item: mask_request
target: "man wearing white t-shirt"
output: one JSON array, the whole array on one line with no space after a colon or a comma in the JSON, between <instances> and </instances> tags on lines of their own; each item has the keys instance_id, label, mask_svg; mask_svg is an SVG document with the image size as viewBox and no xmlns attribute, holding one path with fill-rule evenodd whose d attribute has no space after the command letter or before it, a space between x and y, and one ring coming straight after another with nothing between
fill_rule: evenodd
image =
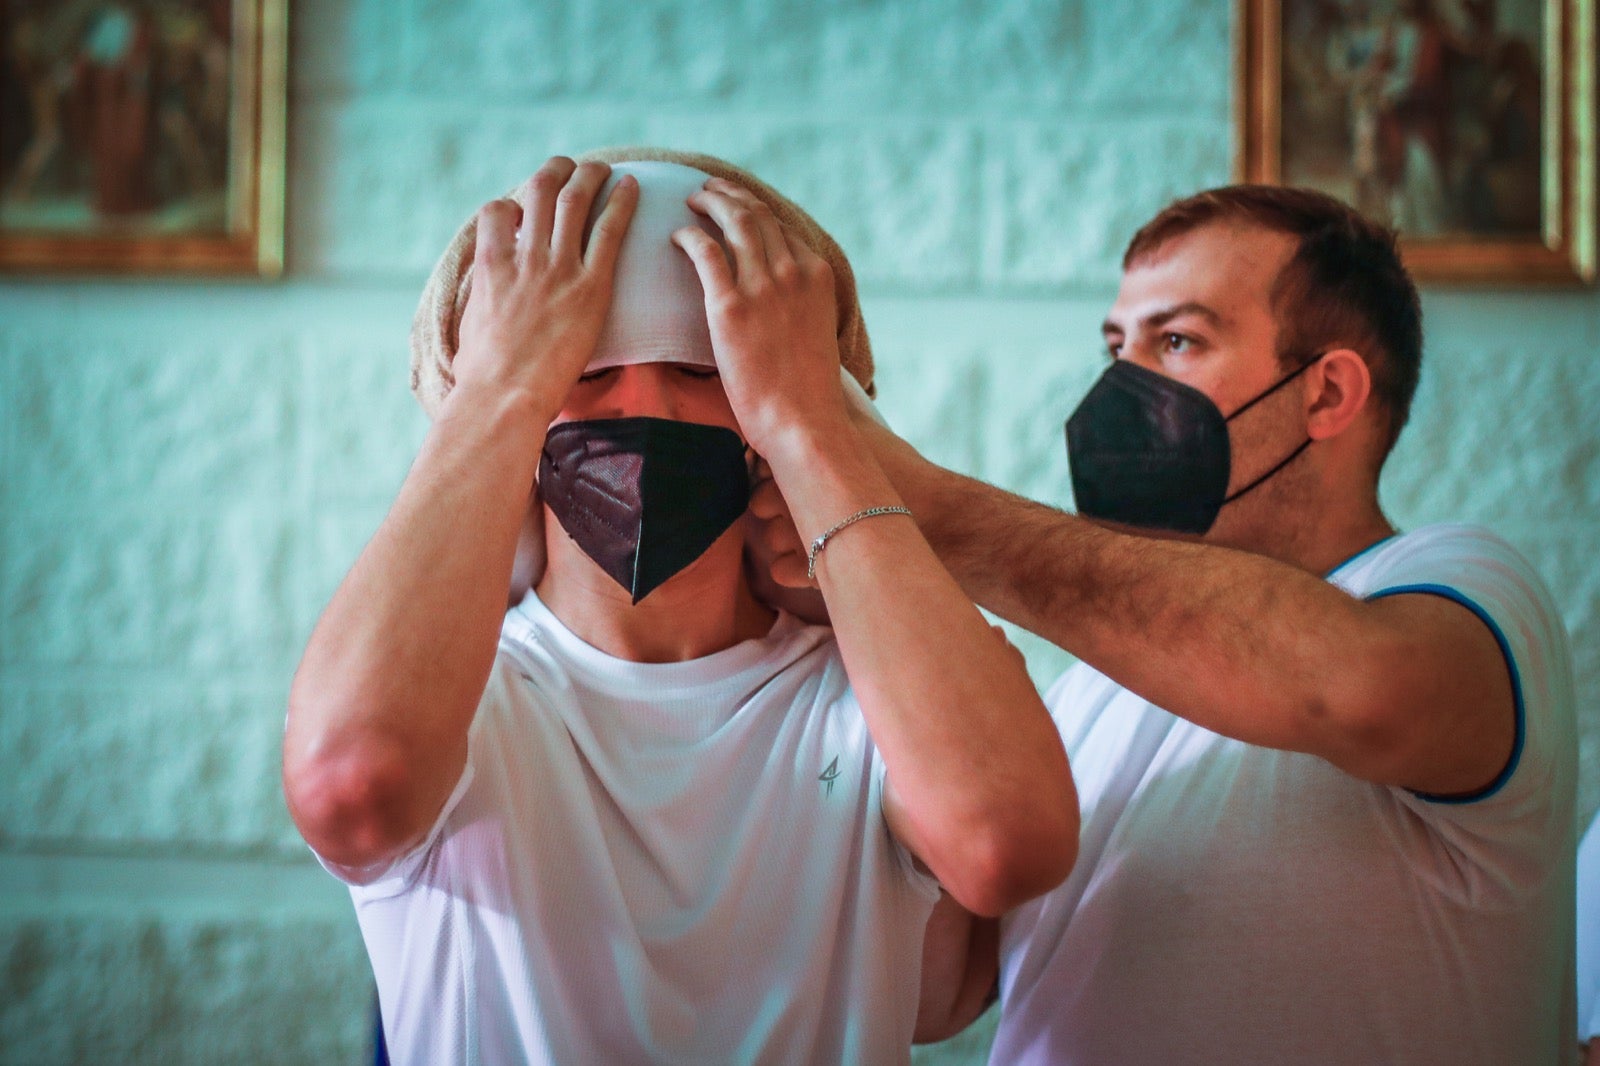
<instances>
[{"instance_id":1,"label":"man wearing white t-shirt","mask_svg":"<svg viewBox=\"0 0 1600 1066\"><path fill-rule=\"evenodd\" d=\"M931 928L921 1038L941 1037L965 1025L997 990L1002 999L995 1063L1483 1063L1565 1062L1573 1049L1573 810L1576 769L1571 663L1559 618L1537 575L1510 547L1483 529L1444 524L1397 533L1378 507L1378 474L1408 414L1423 348L1418 298L1389 234L1331 198L1306 190L1237 185L1178 201L1141 230L1128 248L1120 291L1103 327L1110 366L1065 426L1079 516L1067 515L933 466L858 409L858 421L940 557L978 603L1056 643L1081 659L1046 696L1074 765L1083 816L1079 863L1063 885L991 926L943 906ZM764 550L776 557L794 545L775 534Z\"/></svg>"},{"instance_id":2,"label":"man wearing white t-shirt","mask_svg":"<svg viewBox=\"0 0 1600 1066\"><path fill-rule=\"evenodd\" d=\"M476 219L472 278L450 371L453 383L393 509L343 582L311 638L292 690L284 760L285 790L298 827L324 864L350 884L377 980L390 1056L401 1063L906 1061L916 1015L923 927L940 889L979 913L996 914L1060 882L1075 853L1077 805L1061 743L1019 660L940 566L850 422L840 384L839 292L825 258L749 187L678 163L581 163L555 158L513 200L491 202ZM743 566L749 449L761 458L804 533L834 629L810 626L756 598ZM504 607L537 466L547 564L520 606ZM845 364L870 381L864 347Z\"/></svg>"}]
</instances>

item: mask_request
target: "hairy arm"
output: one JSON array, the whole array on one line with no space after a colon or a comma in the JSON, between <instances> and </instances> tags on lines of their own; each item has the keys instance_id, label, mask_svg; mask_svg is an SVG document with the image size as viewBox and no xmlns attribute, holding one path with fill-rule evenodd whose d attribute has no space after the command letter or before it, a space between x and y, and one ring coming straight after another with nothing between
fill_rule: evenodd
<instances>
[{"instance_id":1,"label":"hairy arm","mask_svg":"<svg viewBox=\"0 0 1600 1066\"><path fill-rule=\"evenodd\" d=\"M1018 654L997 635L943 567L911 519L893 514L861 520L838 532L820 556L816 573L856 696L888 770L885 817L896 836L963 905L978 913L996 914L1057 884L1069 871L1076 853L1078 807L1063 747ZM733 250L733 262L702 230L684 229L674 236L695 263L705 289L713 343L730 402L751 446L763 456L807 541L865 508L899 505L900 498L850 422L840 384L831 270L752 196L737 186L714 180L689 202L718 222Z\"/></svg>"},{"instance_id":2,"label":"hairy arm","mask_svg":"<svg viewBox=\"0 0 1600 1066\"><path fill-rule=\"evenodd\" d=\"M327 860L358 869L390 860L423 836L463 771L469 727L493 662L516 550L546 429L592 351L609 301L616 252L636 199L636 185L623 181L606 206L584 253L581 234L588 208L610 168L553 159L526 189L527 213L511 200L494 201L480 213L472 295L462 324L456 383L388 514L337 590L313 632L291 687L282 776L290 812L305 839Z\"/></svg>"},{"instance_id":3,"label":"hairy arm","mask_svg":"<svg viewBox=\"0 0 1600 1066\"><path fill-rule=\"evenodd\" d=\"M1509 759L1515 728L1509 672L1491 631L1465 607L1429 595L1401 595L1373 601L1358 600L1313 574L1262 556L1208 545L1125 535L934 466L880 425L859 416L854 421L914 509L933 548L978 603L1064 648L1151 702L1215 732L1258 745L1316 754L1361 779L1442 794L1469 792L1489 784Z\"/></svg>"}]
</instances>

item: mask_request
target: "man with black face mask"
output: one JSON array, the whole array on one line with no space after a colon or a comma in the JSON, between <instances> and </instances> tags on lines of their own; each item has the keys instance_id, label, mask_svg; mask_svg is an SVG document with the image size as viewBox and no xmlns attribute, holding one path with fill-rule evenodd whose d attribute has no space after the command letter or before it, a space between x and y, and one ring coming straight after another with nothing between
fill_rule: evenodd
<instances>
[{"instance_id":1,"label":"man with black face mask","mask_svg":"<svg viewBox=\"0 0 1600 1066\"><path fill-rule=\"evenodd\" d=\"M1083 831L1079 863L1063 885L993 925L941 907L930 939L922 1037L962 1028L996 988L1004 1000L993 1057L999 1063L1523 1063L1564 1061L1571 1050L1575 748L1571 664L1560 620L1536 574L1510 547L1483 529L1441 524L1397 533L1378 506L1378 473L1407 416L1422 352L1419 302L1389 234L1331 198L1305 190L1235 186L1176 202L1134 236L1104 332L1110 366L1065 425L1078 516L1064 514L933 466L860 410L859 423L936 551L978 603L1058 644L1081 659L1047 695L1081 790ZM796 544L775 532L765 545L779 575L794 579Z\"/></svg>"},{"instance_id":2,"label":"man with black face mask","mask_svg":"<svg viewBox=\"0 0 1600 1066\"><path fill-rule=\"evenodd\" d=\"M1060 882L1076 850L1077 804L1061 744L1021 662L943 570L849 420L839 367L870 383L871 361L841 254L799 209L721 161L642 150L592 162L552 159L517 197L487 205L447 253L418 315L415 391L436 420L391 512L344 581L313 634L292 689L283 771L290 812L324 865L350 885L376 976L390 1053L395 1062L895 1062L909 1059L925 920L942 889L972 911L994 915ZM810 626L758 597L743 563L752 464L774 477L803 532L834 629ZM534 530L545 560L514 576L518 529ZM506 587L524 580L535 587L507 613Z\"/></svg>"}]
</instances>

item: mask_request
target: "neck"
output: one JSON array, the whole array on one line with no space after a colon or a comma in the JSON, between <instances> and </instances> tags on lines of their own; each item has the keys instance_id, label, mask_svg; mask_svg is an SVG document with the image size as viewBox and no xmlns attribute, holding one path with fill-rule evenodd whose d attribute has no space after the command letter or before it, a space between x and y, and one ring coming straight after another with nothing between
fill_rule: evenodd
<instances>
[{"instance_id":1,"label":"neck","mask_svg":"<svg viewBox=\"0 0 1600 1066\"><path fill-rule=\"evenodd\" d=\"M679 662L699 658L768 633L776 614L754 597L743 569L743 522L736 522L695 563L666 581L635 606L629 594L581 551L547 510L545 516L547 567L535 589L544 605L581 640L616 658L643 663Z\"/></svg>"},{"instance_id":2,"label":"neck","mask_svg":"<svg viewBox=\"0 0 1600 1066\"><path fill-rule=\"evenodd\" d=\"M1298 482L1291 490L1260 501L1269 507L1237 534L1212 541L1258 553L1322 576L1355 554L1396 532L1379 507L1375 485L1363 479L1349 479L1343 492L1335 479L1319 477Z\"/></svg>"}]
</instances>

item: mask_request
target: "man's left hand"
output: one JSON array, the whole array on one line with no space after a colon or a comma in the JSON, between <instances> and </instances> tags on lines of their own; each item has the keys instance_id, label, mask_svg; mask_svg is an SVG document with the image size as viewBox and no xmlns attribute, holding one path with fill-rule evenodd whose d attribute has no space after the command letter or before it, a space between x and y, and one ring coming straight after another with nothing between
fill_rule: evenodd
<instances>
[{"instance_id":1,"label":"man's left hand","mask_svg":"<svg viewBox=\"0 0 1600 1066\"><path fill-rule=\"evenodd\" d=\"M734 183L714 177L688 200L689 206L718 224L731 250L731 260L717 241L696 226L675 231L673 241L692 259L704 289L711 339L726 392L746 439L759 455L773 455L789 431L800 429L828 431L848 422L838 375L840 360L836 336L836 298L832 269L751 192Z\"/></svg>"}]
</instances>

